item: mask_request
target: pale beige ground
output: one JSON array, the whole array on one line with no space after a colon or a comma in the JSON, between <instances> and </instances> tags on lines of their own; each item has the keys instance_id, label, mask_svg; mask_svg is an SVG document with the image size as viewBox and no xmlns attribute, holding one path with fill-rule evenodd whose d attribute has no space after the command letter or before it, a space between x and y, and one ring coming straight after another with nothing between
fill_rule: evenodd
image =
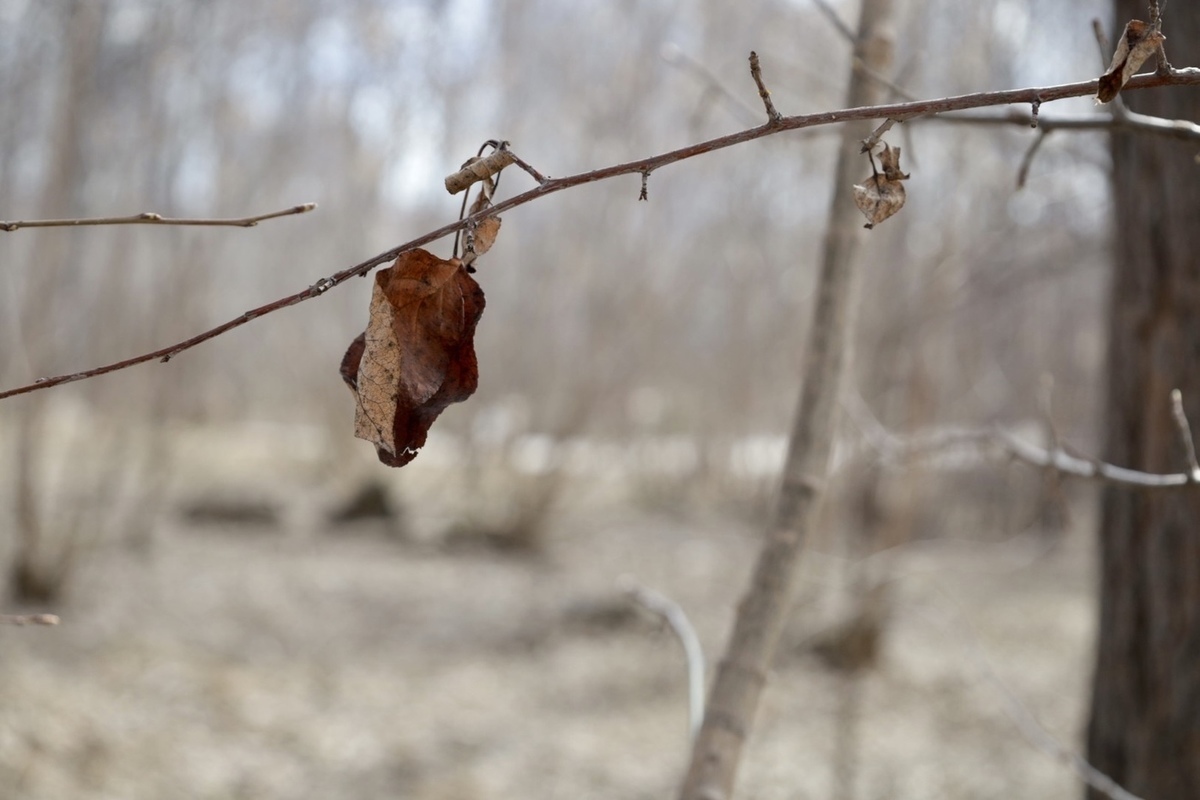
<instances>
[{"instance_id":1,"label":"pale beige ground","mask_svg":"<svg viewBox=\"0 0 1200 800\"><path fill-rule=\"evenodd\" d=\"M547 553L540 559L443 550L400 542L366 530L337 536L321 530L258 532L170 527L147 554L111 547L89 564L57 629L0 628L0 798L162 800L166 798L524 798L667 798L686 759L685 675L676 641L649 617L621 618L616 579L625 573L676 598L696 621L710 657L718 653L754 549L754 529L743 523L619 512L565 512L555 521ZM974 636L1003 679L1054 735L1074 746L1083 719L1093 618L1087 533L1075 532L1056 552L1038 557L1035 543L915 547L897 561L892 624L883 663L860 683L858 798L1075 798L1081 790L1066 769L1029 746L1004 712L1003 696L968 650ZM844 683L810 656L790 654L780 660L742 773L742 798L830 798L836 712ZM805 597L838 569L835 561L812 553L806 562Z\"/></svg>"}]
</instances>

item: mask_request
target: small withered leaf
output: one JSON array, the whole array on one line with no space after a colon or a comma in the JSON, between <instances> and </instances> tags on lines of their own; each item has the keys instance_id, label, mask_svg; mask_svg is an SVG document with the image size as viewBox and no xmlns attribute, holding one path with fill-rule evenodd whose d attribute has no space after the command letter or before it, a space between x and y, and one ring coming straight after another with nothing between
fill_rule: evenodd
<instances>
[{"instance_id":1,"label":"small withered leaf","mask_svg":"<svg viewBox=\"0 0 1200 800\"><path fill-rule=\"evenodd\" d=\"M477 257L487 252L493 245L499 232L502 220L498 217L488 217L478 222L467 234L462 261L464 265L469 266L473 264ZM492 206L491 198L496 184L491 177L482 182L478 195L469 208L468 214L473 215Z\"/></svg>"},{"instance_id":2,"label":"small withered leaf","mask_svg":"<svg viewBox=\"0 0 1200 800\"><path fill-rule=\"evenodd\" d=\"M883 172L876 171L861 183L853 186L855 204L868 220L864 227L869 229L898 212L903 206L906 200L906 194L902 181L908 179L909 175L902 172L899 165L900 148L893 148L885 143L880 155L880 163ZM874 170L874 161L872 157L872 166Z\"/></svg>"},{"instance_id":3,"label":"small withered leaf","mask_svg":"<svg viewBox=\"0 0 1200 800\"><path fill-rule=\"evenodd\" d=\"M398 467L409 463L424 445L431 424L448 405L467 399L477 388L478 372L472 338L486 302L482 291L459 260L443 260L422 249L402 254L392 267L379 271L375 277L367 330L352 342L342 362L341 373L356 398L355 436L374 443L381 463Z\"/></svg>"},{"instance_id":4,"label":"small withered leaf","mask_svg":"<svg viewBox=\"0 0 1200 800\"><path fill-rule=\"evenodd\" d=\"M1115 99L1123 87L1149 57L1156 52L1166 38L1156 25L1135 19L1128 22L1116 49L1108 71L1099 80L1099 90L1096 98L1102 103L1107 103Z\"/></svg>"}]
</instances>

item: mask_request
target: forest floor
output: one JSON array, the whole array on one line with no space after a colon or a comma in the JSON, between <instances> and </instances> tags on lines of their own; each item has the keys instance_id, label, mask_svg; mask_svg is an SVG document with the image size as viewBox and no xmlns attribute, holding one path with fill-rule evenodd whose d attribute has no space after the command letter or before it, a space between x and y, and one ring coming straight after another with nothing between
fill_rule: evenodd
<instances>
[{"instance_id":1,"label":"forest floor","mask_svg":"<svg viewBox=\"0 0 1200 800\"><path fill-rule=\"evenodd\" d=\"M348 529L166 525L140 552L115 544L92 554L53 628L0 628L0 799L408 798L412 800L671 798L688 753L687 690L681 649L664 624L633 607L617 586L621 575L667 594L691 615L711 660L718 657L756 548L757 526L743 521L625 509L556 511L539 554L504 553L481 546L447 547L364 524ZM1081 793L1073 774L1025 740L1007 710L1015 698L1058 740L1076 749L1085 719L1093 630L1091 534L1081 528L1047 552L1034 538L972 544L928 542L897 550L888 585L886 634L879 662L853 677L834 671L806 646L838 559L808 553L795 628L789 631L741 770L739 797L764 800L835 797L836 774L853 777L847 798L1064 798ZM410 510L409 525L434 524Z\"/></svg>"}]
</instances>

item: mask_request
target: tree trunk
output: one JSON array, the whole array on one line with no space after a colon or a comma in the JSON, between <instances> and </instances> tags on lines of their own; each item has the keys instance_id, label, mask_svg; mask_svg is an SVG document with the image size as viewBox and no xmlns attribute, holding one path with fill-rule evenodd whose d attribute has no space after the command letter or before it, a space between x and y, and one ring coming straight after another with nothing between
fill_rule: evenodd
<instances>
[{"instance_id":1,"label":"tree trunk","mask_svg":"<svg viewBox=\"0 0 1200 800\"><path fill-rule=\"evenodd\" d=\"M866 169L856 143L870 132L869 124L851 125L843 134L842 147L835 171L834 185L811 326L802 361L802 389L790 435L784 467L773 515L749 586L739 606L726 654L718 666L702 726L694 743L691 761L679 795L680 800L727 800L732 797L738 767L791 602L794 579L804 541L814 526L825 481L838 417L836 403L851 349L857 282L854 257L862 222L853 204L853 185ZM854 57L868 69L852 69L845 102L847 108L876 105L882 92L880 84L869 77L869 71L886 73L892 57L892 0L865 0L861 5Z\"/></svg>"},{"instance_id":2,"label":"tree trunk","mask_svg":"<svg viewBox=\"0 0 1200 800\"><path fill-rule=\"evenodd\" d=\"M1200 797L1200 489L1189 487L1177 491L1139 492L1110 486L1104 494L1100 531L1101 589L1099 637L1088 738L1089 761L1128 790L1151 800L1189 800ZM1116 258L1110 310L1105 460L1157 473L1186 470L1185 450L1171 416L1170 392L1179 387L1191 424L1200 423L1200 251L1195 244L1200 217L1200 173L1194 144L1124 133L1112 136ZM1171 3L1164 18L1168 58L1182 65L1200 63L1200 5ZM1161 89L1134 93L1126 101L1136 111L1169 118L1200 119L1200 94L1190 89ZM1128 19L1145 18L1145 0L1117 0L1118 32Z\"/></svg>"}]
</instances>

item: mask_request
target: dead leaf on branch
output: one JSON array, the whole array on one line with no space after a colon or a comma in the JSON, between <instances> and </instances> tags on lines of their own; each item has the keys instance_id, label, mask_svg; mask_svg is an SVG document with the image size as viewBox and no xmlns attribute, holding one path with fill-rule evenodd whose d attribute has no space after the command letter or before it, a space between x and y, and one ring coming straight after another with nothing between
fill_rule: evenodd
<instances>
[{"instance_id":1,"label":"dead leaf on branch","mask_svg":"<svg viewBox=\"0 0 1200 800\"><path fill-rule=\"evenodd\" d=\"M423 249L401 254L393 266L376 273L367 330L352 342L341 363L341 375L356 397L355 436L374 443L380 462L397 468L412 461L426 441L429 427L448 405L467 399L477 388L478 372L473 337L485 304L484 294L460 260L442 260Z\"/></svg>"},{"instance_id":2,"label":"dead leaf on branch","mask_svg":"<svg viewBox=\"0 0 1200 800\"><path fill-rule=\"evenodd\" d=\"M884 143L880 156L880 166L882 171L876 169L874 157L868 152L874 174L861 183L853 186L855 204L868 220L864 227L869 229L898 212L903 206L906 200L906 193L902 181L911 177L900 170L899 161L901 149Z\"/></svg>"},{"instance_id":3,"label":"dead leaf on branch","mask_svg":"<svg viewBox=\"0 0 1200 800\"><path fill-rule=\"evenodd\" d=\"M1149 57L1157 51L1166 38L1157 25L1139 20L1132 20L1127 23L1108 70L1099 80L1098 100L1102 103L1107 103L1115 99L1123 87Z\"/></svg>"},{"instance_id":4,"label":"dead leaf on branch","mask_svg":"<svg viewBox=\"0 0 1200 800\"><path fill-rule=\"evenodd\" d=\"M466 231L462 262L470 271L474 271L471 267L477 257L487 252L493 245L499 232L502 221L499 216L484 218ZM468 215L472 215L491 207L495 182L494 178L487 178L483 182L476 198L468 210Z\"/></svg>"}]
</instances>

